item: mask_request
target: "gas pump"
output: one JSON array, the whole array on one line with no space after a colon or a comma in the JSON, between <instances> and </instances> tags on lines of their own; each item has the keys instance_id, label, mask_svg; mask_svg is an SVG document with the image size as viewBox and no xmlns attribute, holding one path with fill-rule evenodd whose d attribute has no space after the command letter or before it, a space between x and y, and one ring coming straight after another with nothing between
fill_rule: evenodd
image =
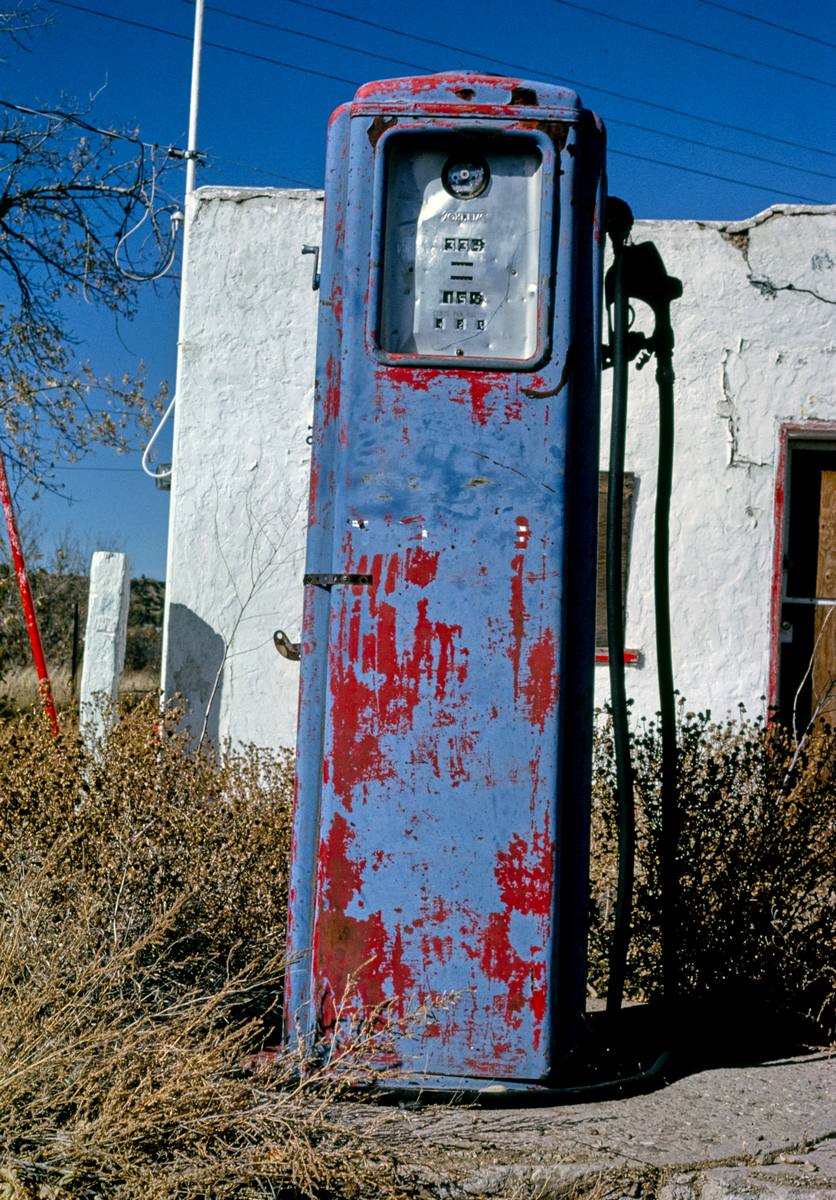
<instances>
[{"instance_id":1,"label":"gas pump","mask_svg":"<svg viewBox=\"0 0 836 1200\"><path fill-rule=\"evenodd\" d=\"M385 1026L391 1038L387 1060L399 1087L550 1090L568 1080L582 1043L593 680L602 272L605 213L605 138L601 122L566 88L514 79L453 73L369 83L334 114L329 131L305 592L286 991L286 1033L322 1055L343 1044L360 1023ZM673 339L663 311L676 291L660 262L652 280L627 240L629 210L610 205L616 263L606 282L615 322L605 359L622 381L629 358L653 352L669 372ZM626 330L628 299L643 289L657 308L656 329L650 339ZM626 823L615 977L629 919L630 821ZM620 594L612 604L610 659L624 655ZM629 808L629 761L618 788L622 805Z\"/></svg>"}]
</instances>

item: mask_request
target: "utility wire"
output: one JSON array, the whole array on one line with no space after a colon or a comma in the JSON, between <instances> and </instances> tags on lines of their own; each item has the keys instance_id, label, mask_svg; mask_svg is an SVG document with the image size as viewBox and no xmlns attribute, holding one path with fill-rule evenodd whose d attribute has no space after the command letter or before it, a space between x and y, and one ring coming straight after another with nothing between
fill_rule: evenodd
<instances>
[{"instance_id":1,"label":"utility wire","mask_svg":"<svg viewBox=\"0 0 836 1200\"><path fill-rule=\"evenodd\" d=\"M763 156L740 150L733 150L695 139L646 126L606 116L606 124L630 128L646 132L672 140L732 156L743 157L750 160L778 167L782 169L819 177L830 180L836 180L836 176L832 173L801 167Z\"/></svg>"},{"instance_id":2,"label":"utility wire","mask_svg":"<svg viewBox=\"0 0 836 1200\"><path fill-rule=\"evenodd\" d=\"M217 163L224 163L242 168L274 178L283 182L292 183L311 190L321 190L320 186L299 178L291 176L239 160L217 155L210 151L207 156L210 164Z\"/></svg>"},{"instance_id":3,"label":"utility wire","mask_svg":"<svg viewBox=\"0 0 836 1200\"><path fill-rule=\"evenodd\" d=\"M748 20L773 28L782 32L836 50L836 43L831 42L783 25L719 2L715 0L699 0L699 2L730 13Z\"/></svg>"},{"instance_id":4,"label":"utility wire","mask_svg":"<svg viewBox=\"0 0 836 1200\"><path fill-rule=\"evenodd\" d=\"M39 109L14 103L0 98L0 106L25 115L36 116L46 118L59 118L85 130L100 136L128 142L152 151L156 151L167 148L157 143L152 143L116 130L95 126L77 115L60 109Z\"/></svg>"},{"instance_id":5,"label":"utility wire","mask_svg":"<svg viewBox=\"0 0 836 1200\"><path fill-rule=\"evenodd\" d=\"M100 467L76 465L61 465L51 468L56 471L74 471L97 472L135 473L142 474L141 468L117 467Z\"/></svg>"},{"instance_id":6,"label":"utility wire","mask_svg":"<svg viewBox=\"0 0 836 1200\"><path fill-rule=\"evenodd\" d=\"M426 67L420 64L356 47L316 35L257 18L242 15L216 5L207 4L206 9L231 19L254 26L307 39L327 46L350 50L351 52L379 60L385 61L416 70L427 71ZM180 0L189 7L194 9L194 0Z\"/></svg>"},{"instance_id":7,"label":"utility wire","mask_svg":"<svg viewBox=\"0 0 836 1200\"><path fill-rule=\"evenodd\" d=\"M752 65L771 70L803 80L836 89L836 82L796 71L782 66L746 56L730 50L681 35L669 32L632 20L614 15L598 9L578 3L574 0L551 0L552 3L596 16L623 26L637 29L684 44L705 50Z\"/></svg>"},{"instance_id":8,"label":"utility wire","mask_svg":"<svg viewBox=\"0 0 836 1200\"><path fill-rule=\"evenodd\" d=\"M425 73L433 69L425 65L362 49L347 43L311 34L270 22L238 14L216 5L207 5L207 10L256 26L295 36L334 48L348 51ZM783 169L836 181L836 174L813 170L763 156L719 146L697 139L671 133L657 128L606 116L607 125L617 125L646 132L672 140L726 154L745 158ZM184 5L194 8L194 0L180 0ZM535 71L535 67L519 69Z\"/></svg>"},{"instance_id":9,"label":"utility wire","mask_svg":"<svg viewBox=\"0 0 836 1200\"><path fill-rule=\"evenodd\" d=\"M826 203L821 199L783 189L769 187L697 170L664 160L618 152L611 149L610 153L638 159L668 168L736 184L746 187L816 204ZM222 43L204 41L204 45L307 75L312 75L356 87L361 85L362 81L302 67L280 60L238 49ZM173 37L179 40L192 41L190 36L127 18L120 17L65 0L50 0L54 4L153 32ZM301 0L290 0L294 3L301 3ZM321 7L306 4L305 7Z\"/></svg>"},{"instance_id":10,"label":"utility wire","mask_svg":"<svg viewBox=\"0 0 836 1200\"><path fill-rule=\"evenodd\" d=\"M22 114L47 118L59 118L87 131L103 137L125 141L152 151L167 150L170 154L172 147L158 143L149 142L113 129L96 126L71 113L58 109L41 109L20 105L0 98L0 106ZM308 181L289 176L244 162L212 154L208 156L213 162L223 162L274 177L285 182L296 183L315 190L315 185ZM171 157L181 157L177 154Z\"/></svg>"},{"instance_id":11,"label":"utility wire","mask_svg":"<svg viewBox=\"0 0 836 1200\"><path fill-rule=\"evenodd\" d=\"M566 76L559 77L538 68L507 62L480 51L471 50L472 54L483 61L498 65L504 70L510 69L553 80L654 109L721 128L759 138L799 150L836 157L836 151L807 145L755 129L717 120L695 113L650 101L631 95L604 88L594 83L579 80ZM306 0L286 0L286 2L310 10L337 17L350 22L460 54L461 47L413 33L408 33L368 19L348 15L340 10Z\"/></svg>"},{"instance_id":12,"label":"utility wire","mask_svg":"<svg viewBox=\"0 0 836 1200\"><path fill-rule=\"evenodd\" d=\"M274 58L204 39L203 45L237 55L241 57L309 75L358 87L359 81L309 68L305 68ZM184 34L146 23L108 13L66 0L49 0L52 4L92 15L118 23L171 37L191 44L194 38L191 34Z\"/></svg>"},{"instance_id":13,"label":"utility wire","mask_svg":"<svg viewBox=\"0 0 836 1200\"><path fill-rule=\"evenodd\" d=\"M772 186L760 185L682 165L663 161L651 157L614 149L608 145L607 150L607 155L615 155L666 167L701 176L723 182L745 186L751 189L762 191L774 196L778 190ZM814 204L826 204L823 200L789 192L781 191L780 194Z\"/></svg>"}]
</instances>

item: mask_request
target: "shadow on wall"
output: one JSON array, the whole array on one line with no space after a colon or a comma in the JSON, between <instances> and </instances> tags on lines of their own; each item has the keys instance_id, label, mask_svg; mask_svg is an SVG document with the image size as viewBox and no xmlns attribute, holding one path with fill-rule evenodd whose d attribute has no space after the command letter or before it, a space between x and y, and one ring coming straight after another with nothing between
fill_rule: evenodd
<instances>
[{"instance_id":1,"label":"shadow on wall","mask_svg":"<svg viewBox=\"0 0 836 1200\"><path fill-rule=\"evenodd\" d=\"M172 603L168 615L170 648L167 675L176 692L186 698L188 705L185 723L195 740L209 738L216 746L220 740L220 708L226 647L225 641L211 626L183 604Z\"/></svg>"}]
</instances>

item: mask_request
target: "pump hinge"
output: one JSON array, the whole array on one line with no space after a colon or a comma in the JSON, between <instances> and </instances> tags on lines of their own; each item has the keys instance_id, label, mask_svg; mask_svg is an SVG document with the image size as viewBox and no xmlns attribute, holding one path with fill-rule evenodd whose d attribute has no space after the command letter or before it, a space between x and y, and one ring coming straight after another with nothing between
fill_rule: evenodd
<instances>
[{"instance_id":1,"label":"pump hinge","mask_svg":"<svg viewBox=\"0 0 836 1200\"><path fill-rule=\"evenodd\" d=\"M373 582L373 576L369 574L325 573L310 573L304 575L303 580L304 586L312 585L329 588L337 584L356 586L370 586Z\"/></svg>"}]
</instances>

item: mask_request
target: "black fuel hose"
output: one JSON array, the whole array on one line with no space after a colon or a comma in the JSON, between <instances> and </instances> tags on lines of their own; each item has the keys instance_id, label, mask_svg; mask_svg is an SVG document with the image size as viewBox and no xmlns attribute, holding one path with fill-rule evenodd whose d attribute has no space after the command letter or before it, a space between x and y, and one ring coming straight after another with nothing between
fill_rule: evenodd
<instances>
[{"instance_id":1,"label":"black fuel hose","mask_svg":"<svg viewBox=\"0 0 836 1200\"><path fill-rule=\"evenodd\" d=\"M671 1036L675 1022L674 1012L679 992L678 965L678 886L677 857L680 819L677 798L677 747L675 697L672 657L669 576L669 520L672 483L674 440L674 394L673 339L669 303L662 303L656 313L654 347L657 358L656 377L659 401L659 439L654 539L654 581L657 666L662 754L661 789L661 835L660 858L662 968L662 991L665 1016Z\"/></svg>"},{"instance_id":2,"label":"black fuel hose","mask_svg":"<svg viewBox=\"0 0 836 1200\"><path fill-rule=\"evenodd\" d=\"M632 910L635 844L635 817L624 664L625 646L622 547L624 470L628 383L627 339L629 312L624 256L624 238L612 234L614 280L612 344L613 382L607 500L606 553L606 596L610 701L615 763L618 837L618 872L613 934L610 950L606 1012L612 1018L622 1007Z\"/></svg>"}]
</instances>

